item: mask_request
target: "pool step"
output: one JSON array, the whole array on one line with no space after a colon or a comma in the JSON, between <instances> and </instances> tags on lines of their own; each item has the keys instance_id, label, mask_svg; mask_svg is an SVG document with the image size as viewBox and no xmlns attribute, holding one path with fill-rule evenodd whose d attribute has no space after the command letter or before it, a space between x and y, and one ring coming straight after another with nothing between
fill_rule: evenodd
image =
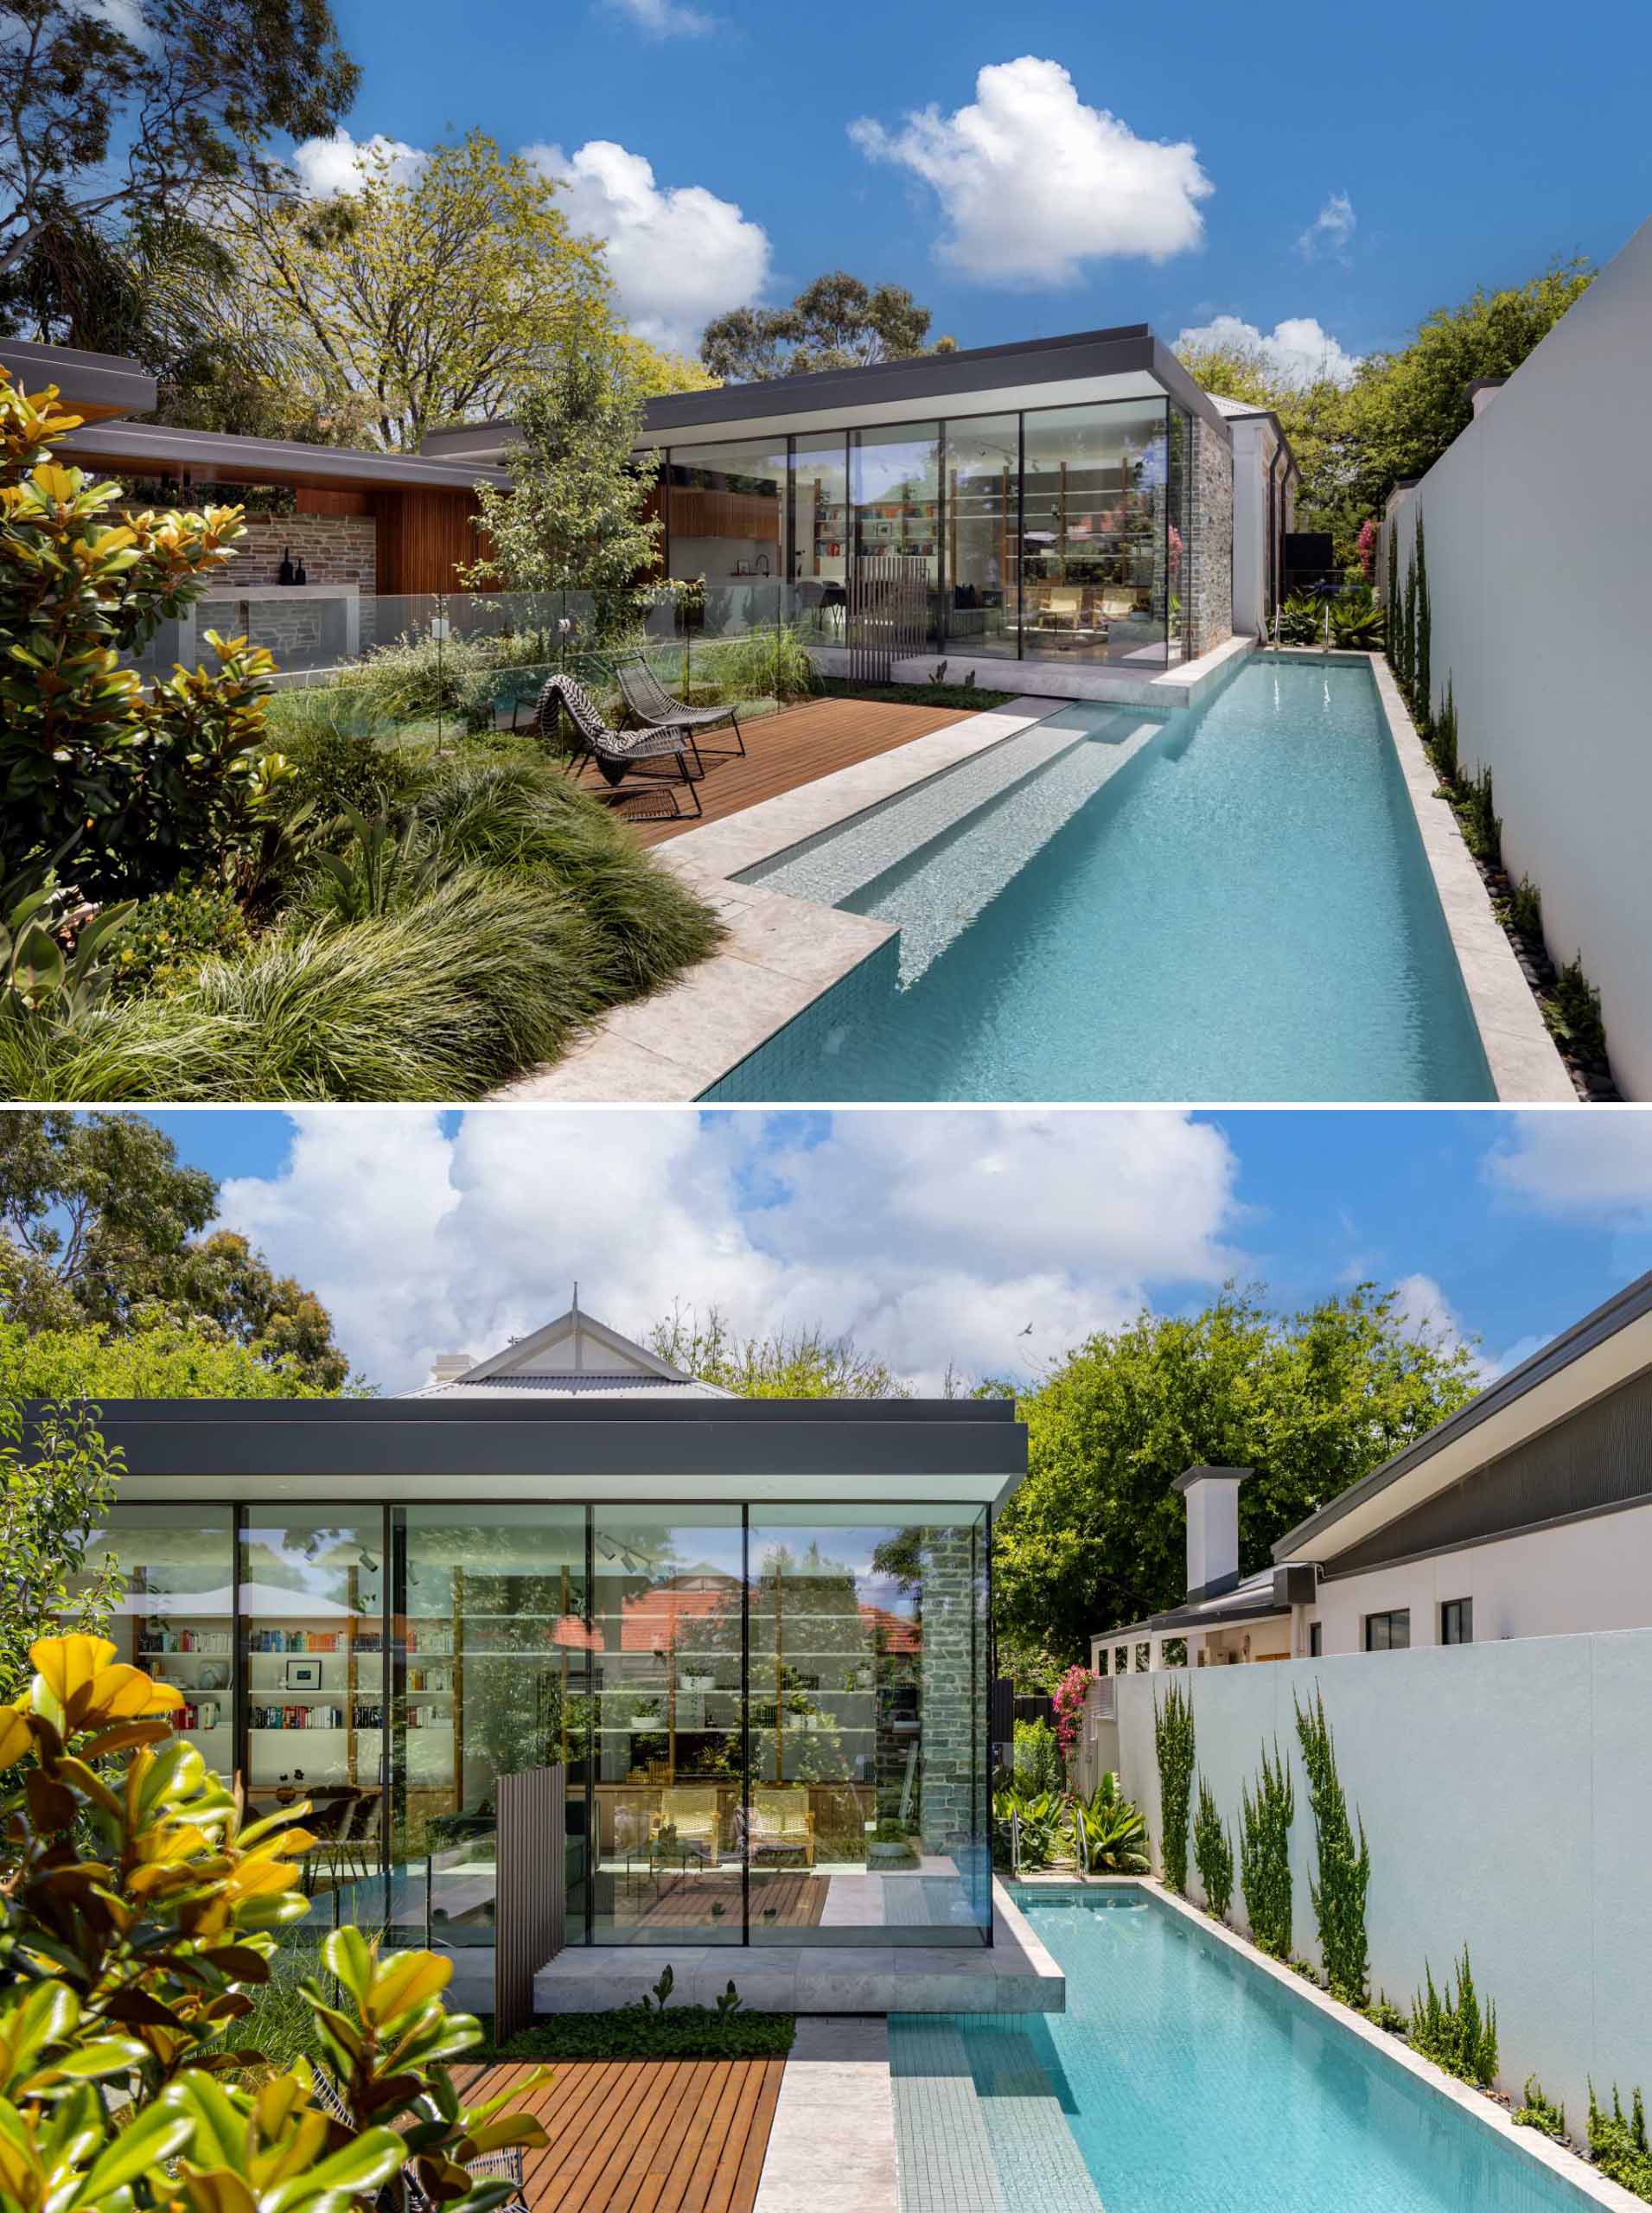
<instances>
[{"instance_id":1,"label":"pool step","mask_svg":"<svg viewBox=\"0 0 1652 2213\"><path fill-rule=\"evenodd\" d=\"M890 2048L901 2213L1104 2213L1102 2203L1079 2150L1030 2031L985 2016L946 2020L903 2016L890 2023Z\"/></svg>"}]
</instances>

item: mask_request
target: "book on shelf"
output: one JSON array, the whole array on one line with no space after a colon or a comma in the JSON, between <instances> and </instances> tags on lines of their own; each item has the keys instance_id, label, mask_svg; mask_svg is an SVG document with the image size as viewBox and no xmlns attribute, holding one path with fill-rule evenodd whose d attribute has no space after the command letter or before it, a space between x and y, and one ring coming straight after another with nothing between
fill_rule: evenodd
<instances>
[{"instance_id":1,"label":"book on shelf","mask_svg":"<svg viewBox=\"0 0 1652 2213\"><path fill-rule=\"evenodd\" d=\"M315 1704L254 1704L249 1707L248 1721L250 1728L267 1730L341 1730L347 1725L344 1708L339 1706Z\"/></svg>"},{"instance_id":2,"label":"book on shelf","mask_svg":"<svg viewBox=\"0 0 1652 2213\"><path fill-rule=\"evenodd\" d=\"M140 1622L135 1649L139 1657L160 1655L194 1655L227 1656L233 1649L229 1630L175 1629L156 1621Z\"/></svg>"}]
</instances>

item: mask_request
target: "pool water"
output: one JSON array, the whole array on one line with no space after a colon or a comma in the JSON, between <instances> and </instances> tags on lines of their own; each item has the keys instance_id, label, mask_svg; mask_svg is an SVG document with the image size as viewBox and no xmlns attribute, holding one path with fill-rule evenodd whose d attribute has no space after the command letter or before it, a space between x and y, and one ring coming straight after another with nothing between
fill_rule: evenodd
<instances>
[{"instance_id":1,"label":"pool water","mask_svg":"<svg viewBox=\"0 0 1652 2213\"><path fill-rule=\"evenodd\" d=\"M1574 2213L1582 2199L1424 2084L1174 1911L1139 1893L1053 1892L1017 1885L1015 1898L1067 1976L1067 2012L1038 2019L1029 2031L1107 2213ZM1021 2213L1023 2199L1012 2163L998 2160L1009 2213Z\"/></svg>"},{"instance_id":2,"label":"pool water","mask_svg":"<svg viewBox=\"0 0 1652 2213\"><path fill-rule=\"evenodd\" d=\"M1496 1094L1372 677L1362 666L1253 660L1199 710L1165 716L1098 702L1068 705L959 767L746 872L744 880L899 924L900 959L839 985L705 1096L715 1100L1485 1100Z\"/></svg>"}]
</instances>

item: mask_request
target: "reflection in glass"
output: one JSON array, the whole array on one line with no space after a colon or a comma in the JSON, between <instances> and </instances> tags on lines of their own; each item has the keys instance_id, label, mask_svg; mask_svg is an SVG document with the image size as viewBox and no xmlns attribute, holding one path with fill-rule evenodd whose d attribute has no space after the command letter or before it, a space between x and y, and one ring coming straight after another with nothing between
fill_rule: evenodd
<instances>
[{"instance_id":1,"label":"reflection in glass","mask_svg":"<svg viewBox=\"0 0 1652 2213\"><path fill-rule=\"evenodd\" d=\"M1164 665L1169 593L1166 530L1166 410L1164 404L1114 404L1028 412L1024 418L1021 570L1024 650L1030 655L1071 657L1081 660Z\"/></svg>"},{"instance_id":2,"label":"reflection in glass","mask_svg":"<svg viewBox=\"0 0 1652 2213\"><path fill-rule=\"evenodd\" d=\"M796 443L792 463L791 568L798 622L807 635L840 643L844 634L849 548L847 437L842 435Z\"/></svg>"},{"instance_id":3,"label":"reflection in glass","mask_svg":"<svg viewBox=\"0 0 1652 2213\"><path fill-rule=\"evenodd\" d=\"M671 449L668 464L668 574L679 578L703 576L712 584L739 577L784 577L782 547L788 462L785 439Z\"/></svg>"},{"instance_id":4,"label":"reflection in glass","mask_svg":"<svg viewBox=\"0 0 1652 2213\"><path fill-rule=\"evenodd\" d=\"M1006 415L948 423L945 433L947 568L942 642L966 654L1014 656L1017 650L1018 601L1017 525L1020 471L1018 416Z\"/></svg>"},{"instance_id":5,"label":"reflection in glass","mask_svg":"<svg viewBox=\"0 0 1652 2213\"><path fill-rule=\"evenodd\" d=\"M561 1761L567 1766L567 1883L570 1923L583 1934L586 1866L584 1830L590 1637L585 1621L585 1515L582 1507L411 1507L396 1512L393 1537L392 1915L406 1942L491 1945L495 1898L496 1782L500 1776Z\"/></svg>"},{"instance_id":6,"label":"reflection in glass","mask_svg":"<svg viewBox=\"0 0 1652 2213\"><path fill-rule=\"evenodd\" d=\"M377 1512L354 1518L336 1509L249 1508L240 1539L240 1642L247 1720L246 1770L249 1797L256 1812L307 1798L313 1808L305 1825L319 1840L306 1867L306 1888L336 1893L341 1915L375 1925L382 1916L381 1834L385 1778L384 1518Z\"/></svg>"},{"instance_id":7,"label":"reflection in glass","mask_svg":"<svg viewBox=\"0 0 1652 2213\"><path fill-rule=\"evenodd\" d=\"M909 564L928 587L932 603L939 577L940 434L935 424L896 424L857 431L852 435L851 456L855 551L859 558L893 558Z\"/></svg>"},{"instance_id":8,"label":"reflection in glass","mask_svg":"<svg viewBox=\"0 0 1652 2213\"><path fill-rule=\"evenodd\" d=\"M695 1943L742 1942L743 1915L743 1539L738 1507L638 1508L598 1505L593 1525L593 1687L596 1727L593 1933L596 1942L671 1942L692 1929Z\"/></svg>"},{"instance_id":9,"label":"reflection in glass","mask_svg":"<svg viewBox=\"0 0 1652 2213\"><path fill-rule=\"evenodd\" d=\"M877 1929L883 1943L979 1942L990 1919L990 1887L980 1728L985 1668L985 1516L927 1506L868 1521L866 1508L813 1506L754 1512L749 1534L750 1941L844 1943Z\"/></svg>"},{"instance_id":10,"label":"reflection in glass","mask_svg":"<svg viewBox=\"0 0 1652 2213\"><path fill-rule=\"evenodd\" d=\"M233 1671L235 1663L233 1605L233 1539L231 1510L193 1506L134 1505L113 1508L106 1527L90 1534L86 1556L89 1575L76 1581L83 1588L108 1559L115 1562L123 1590L105 1627L120 1659L178 1688L186 1701L175 1725L200 1751L209 1767L228 1782L235 1773Z\"/></svg>"}]
</instances>

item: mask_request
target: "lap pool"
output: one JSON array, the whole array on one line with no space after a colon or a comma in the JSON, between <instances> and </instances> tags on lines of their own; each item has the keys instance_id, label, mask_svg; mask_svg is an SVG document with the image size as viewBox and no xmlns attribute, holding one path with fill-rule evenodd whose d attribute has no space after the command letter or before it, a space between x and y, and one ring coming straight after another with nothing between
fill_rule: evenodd
<instances>
[{"instance_id":1,"label":"lap pool","mask_svg":"<svg viewBox=\"0 0 1652 2213\"><path fill-rule=\"evenodd\" d=\"M1389 2059L1170 1908L1139 1891L1064 1891L1016 1885L1014 1898L1066 1974L1067 2012L1021 2024L985 2016L953 2016L948 2025L975 2091L974 2113L955 2111L944 2141L959 2146L979 2125L975 2161L1005 2213L1049 2213L1098 2202L1106 2213L1561 2213L1590 2202ZM899 2113L914 2067L934 2070L940 2025L911 2015L890 2019L891 2057ZM925 2202L927 2131L899 2116L903 2212ZM1053 2145L1058 2108L1073 2142ZM920 2076L919 2108L930 2098L929 2077ZM1030 2125L1040 2099L1047 2108L1042 2125Z\"/></svg>"},{"instance_id":2,"label":"lap pool","mask_svg":"<svg viewBox=\"0 0 1652 2213\"><path fill-rule=\"evenodd\" d=\"M966 762L744 872L743 881L897 923L901 939L827 993L704 1095L710 1100L1487 1100L1496 1093L1371 673L1357 665L1252 660L1198 710L1161 716L1100 702L1068 705Z\"/></svg>"}]
</instances>

